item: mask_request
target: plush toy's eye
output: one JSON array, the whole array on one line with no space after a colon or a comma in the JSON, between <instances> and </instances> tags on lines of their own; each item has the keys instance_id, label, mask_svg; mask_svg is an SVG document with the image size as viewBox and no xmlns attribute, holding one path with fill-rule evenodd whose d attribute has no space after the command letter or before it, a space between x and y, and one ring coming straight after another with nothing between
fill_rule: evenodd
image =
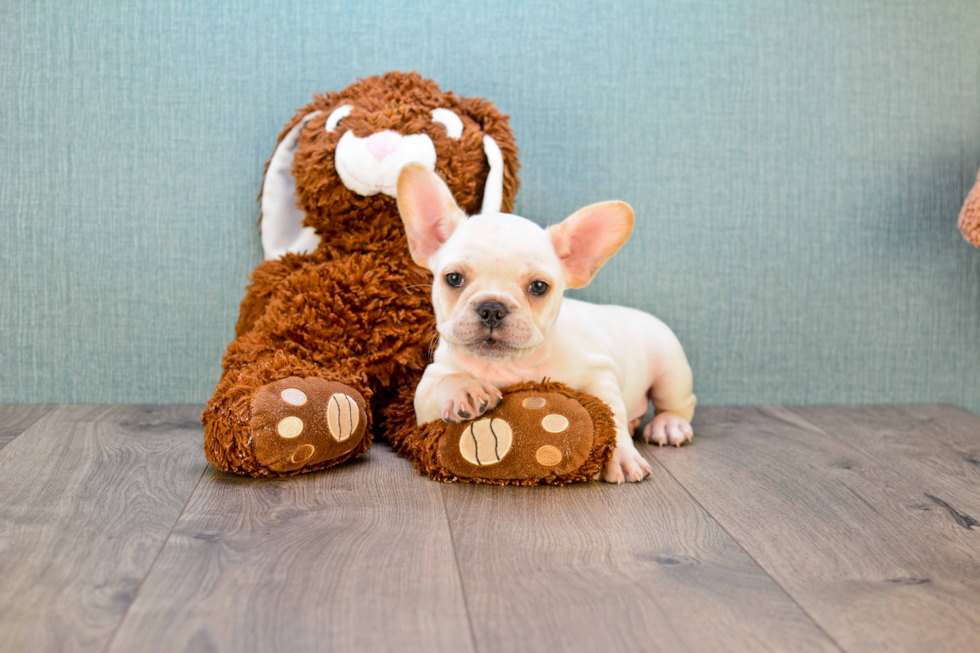
<instances>
[{"instance_id":1,"label":"plush toy's eye","mask_svg":"<svg viewBox=\"0 0 980 653\"><path fill-rule=\"evenodd\" d=\"M450 110L443 108L432 109L432 118L433 122L441 124L445 127L448 135L452 138L457 139L462 135L463 129L463 125L462 121L457 114Z\"/></svg>"},{"instance_id":2,"label":"plush toy's eye","mask_svg":"<svg viewBox=\"0 0 980 653\"><path fill-rule=\"evenodd\" d=\"M545 282L539 280L531 283L528 288L528 292L533 295L539 296L543 295L547 293L549 289L549 285Z\"/></svg>"},{"instance_id":3,"label":"plush toy's eye","mask_svg":"<svg viewBox=\"0 0 980 653\"><path fill-rule=\"evenodd\" d=\"M448 285L452 287L457 288L463 285L464 279L462 275L458 273L450 273L445 276L445 280Z\"/></svg>"},{"instance_id":4,"label":"plush toy's eye","mask_svg":"<svg viewBox=\"0 0 980 653\"><path fill-rule=\"evenodd\" d=\"M327 132L333 132L340 121L352 111L353 107L345 104L335 109L328 117L325 128Z\"/></svg>"}]
</instances>

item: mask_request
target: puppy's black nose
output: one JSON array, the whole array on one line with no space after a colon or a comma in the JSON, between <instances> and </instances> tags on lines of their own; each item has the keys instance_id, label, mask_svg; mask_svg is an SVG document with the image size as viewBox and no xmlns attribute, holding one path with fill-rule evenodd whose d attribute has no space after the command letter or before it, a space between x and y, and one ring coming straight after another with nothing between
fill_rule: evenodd
<instances>
[{"instance_id":1,"label":"puppy's black nose","mask_svg":"<svg viewBox=\"0 0 980 653\"><path fill-rule=\"evenodd\" d=\"M503 319L510 311L500 302L488 301L479 305L476 310L484 325L491 329L495 328L501 323Z\"/></svg>"}]
</instances>

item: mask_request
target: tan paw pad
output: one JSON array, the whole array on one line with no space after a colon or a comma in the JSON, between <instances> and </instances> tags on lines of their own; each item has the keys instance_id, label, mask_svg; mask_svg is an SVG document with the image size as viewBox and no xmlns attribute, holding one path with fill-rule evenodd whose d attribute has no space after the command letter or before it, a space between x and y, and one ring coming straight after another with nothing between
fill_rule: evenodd
<instances>
[{"instance_id":1,"label":"tan paw pad","mask_svg":"<svg viewBox=\"0 0 980 653\"><path fill-rule=\"evenodd\" d=\"M546 467L553 467L558 465L561 461L563 456L561 452L557 447L550 445L546 445L539 448L536 453L535 457L538 463Z\"/></svg>"},{"instance_id":2,"label":"tan paw pad","mask_svg":"<svg viewBox=\"0 0 980 653\"><path fill-rule=\"evenodd\" d=\"M304 444L296 449L290 459L292 463L301 463L309 459L315 453L315 447L310 444Z\"/></svg>"},{"instance_id":3,"label":"tan paw pad","mask_svg":"<svg viewBox=\"0 0 980 653\"><path fill-rule=\"evenodd\" d=\"M290 405L299 407L305 405L308 399L306 394L297 388L286 388L279 394L284 402Z\"/></svg>"},{"instance_id":4,"label":"tan paw pad","mask_svg":"<svg viewBox=\"0 0 980 653\"><path fill-rule=\"evenodd\" d=\"M300 435L304 429L304 425L301 419L295 416L288 416L279 421L277 428L277 432L281 437L289 439L294 438Z\"/></svg>"},{"instance_id":5,"label":"tan paw pad","mask_svg":"<svg viewBox=\"0 0 980 653\"><path fill-rule=\"evenodd\" d=\"M483 466L499 463L506 456L510 449L513 441L513 431L507 422L498 418L492 418L471 422L463 432L459 441L460 453L465 460L474 465Z\"/></svg>"},{"instance_id":6,"label":"tan paw pad","mask_svg":"<svg viewBox=\"0 0 980 653\"><path fill-rule=\"evenodd\" d=\"M550 433L560 433L568 429L569 421L565 416L558 414L550 414L542 419L541 424L542 428Z\"/></svg>"},{"instance_id":7,"label":"tan paw pad","mask_svg":"<svg viewBox=\"0 0 980 653\"><path fill-rule=\"evenodd\" d=\"M547 400L543 397L535 396L531 396L524 399L522 403L523 407L532 410L541 409L547 404Z\"/></svg>"},{"instance_id":8,"label":"tan paw pad","mask_svg":"<svg viewBox=\"0 0 980 653\"><path fill-rule=\"evenodd\" d=\"M353 398L343 393L336 393L331 396L328 401L326 414L328 427L333 438L339 442L347 440L356 430L360 417L357 405Z\"/></svg>"}]
</instances>

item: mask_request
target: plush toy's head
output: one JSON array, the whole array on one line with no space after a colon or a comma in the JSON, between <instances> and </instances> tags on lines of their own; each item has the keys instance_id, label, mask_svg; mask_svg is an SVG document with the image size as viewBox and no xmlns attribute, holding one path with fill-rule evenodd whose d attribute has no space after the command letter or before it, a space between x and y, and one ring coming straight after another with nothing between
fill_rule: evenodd
<instances>
[{"instance_id":1,"label":"plush toy's head","mask_svg":"<svg viewBox=\"0 0 980 653\"><path fill-rule=\"evenodd\" d=\"M459 206L468 213L511 212L518 187L517 149L506 117L485 100L458 97L417 74L392 72L360 80L341 91L315 96L313 102L302 108L283 131L266 171L262 189L262 239L266 259L277 258L287 252L308 253L337 235L357 232L368 221L389 223L401 229L395 201L398 175L405 164L417 162L436 172L446 182Z\"/></svg>"}]
</instances>

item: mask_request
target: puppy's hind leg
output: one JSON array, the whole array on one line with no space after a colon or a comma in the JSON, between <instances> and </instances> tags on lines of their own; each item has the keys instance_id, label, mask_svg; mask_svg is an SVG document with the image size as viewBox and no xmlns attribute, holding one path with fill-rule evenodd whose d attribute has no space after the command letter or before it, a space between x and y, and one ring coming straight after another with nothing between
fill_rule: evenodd
<instances>
[{"instance_id":1,"label":"puppy's hind leg","mask_svg":"<svg viewBox=\"0 0 980 653\"><path fill-rule=\"evenodd\" d=\"M655 443L661 446L665 444L671 444L678 447L692 439L693 431L690 422L677 415L669 413L659 413L645 428L643 434L645 441L649 443Z\"/></svg>"},{"instance_id":2,"label":"puppy's hind leg","mask_svg":"<svg viewBox=\"0 0 980 653\"><path fill-rule=\"evenodd\" d=\"M646 441L660 445L671 444L679 447L693 438L693 431L690 421L693 417L696 398L692 391L693 387L692 372L682 348L675 338L667 354L664 358L662 368L648 392L656 411L655 417L645 428L643 434Z\"/></svg>"}]
</instances>

